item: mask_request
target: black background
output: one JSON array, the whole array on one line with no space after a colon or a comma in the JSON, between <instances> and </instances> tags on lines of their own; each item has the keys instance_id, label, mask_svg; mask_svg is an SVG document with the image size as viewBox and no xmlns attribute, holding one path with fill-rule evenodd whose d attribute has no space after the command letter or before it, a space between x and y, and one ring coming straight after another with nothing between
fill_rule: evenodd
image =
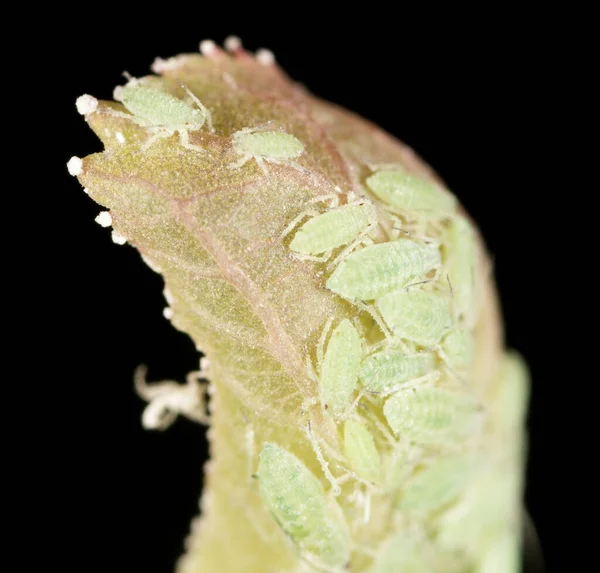
<instances>
[{"instance_id":1,"label":"black background","mask_svg":"<svg viewBox=\"0 0 600 573\"><path fill-rule=\"evenodd\" d=\"M132 372L141 361L150 365L150 379L179 378L198 366L194 345L163 318L162 279L144 265L132 247L113 245L109 232L92 221L100 210L67 173L65 165L71 155L84 156L102 148L75 109L75 98L85 92L108 100L124 69L136 76L147 74L154 57L196 51L200 40L207 37L221 43L228 34L240 35L247 49L269 48L290 76L306 85L316 94L362 114L407 143L437 170L479 223L493 257L506 325L507 344L519 350L528 360L533 376L527 496L527 505L539 532L548 564L552 564L561 549L549 542L561 529L556 516L563 501L558 494L564 470L555 461L560 431L556 420L564 420L563 385L569 374L569 350L559 342L558 325L567 311L557 298L557 282L568 277L553 275L556 253L549 242L548 228L560 227L550 172L560 163L561 149L553 140L561 115L552 88L566 78L565 56L553 34L546 34L543 16L513 18L500 14L472 14L449 21L436 12L418 17L391 18L383 10L364 18L356 13L343 23L323 22L321 11L287 12L257 5L243 17L232 20L227 6L193 10L179 6L176 20L161 13L140 22L138 15L98 11L76 15L76 22L55 33L44 47L52 63L45 63L54 96L47 124L55 138L46 145L52 183L42 214L47 230L35 253L41 271L37 280L52 284L52 313L36 335L47 354L43 370L49 374L43 399L53 413L39 471L53 479L52 503L61 520L56 556L65 567L85 558L85 570L167 572L179 554L192 516L197 513L206 449L204 428L179 419L166 433L143 432L139 420L144 405L132 392Z\"/></svg>"}]
</instances>

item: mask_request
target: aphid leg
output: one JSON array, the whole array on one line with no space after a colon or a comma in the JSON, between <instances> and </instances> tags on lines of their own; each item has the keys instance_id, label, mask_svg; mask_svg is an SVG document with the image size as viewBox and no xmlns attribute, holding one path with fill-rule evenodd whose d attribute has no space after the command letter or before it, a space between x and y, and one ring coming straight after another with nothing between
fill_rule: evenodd
<instances>
[{"instance_id":1,"label":"aphid leg","mask_svg":"<svg viewBox=\"0 0 600 573\"><path fill-rule=\"evenodd\" d=\"M248 162L254 156L248 155L242 155L236 162L228 164L229 169L236 169L240 168Z\"/></svg>"},{"instance_id":2,"label":"aphid leg","mask_svg":"<svg viewBox=\"0 0 600 573\"><path fill-rule=\"evenodd\" d=\"M182 147L194 151L202 153L207 153L207 150L199 146L189 143L189 134L188 130L183 129L179 131L180 143Z\"/></svg>"},{"instance_id":3,"label":"aphid leg","mask_svg":"<svg viewBox=\"0 0 600 573\"><path fill-rule=\"evenodd\" d=\"M330 316L325 325L323 329L317 345L317 362L320 372L320 368L323 361L325 352L324 352L326 340L332 325L334 318L333 316Z\"/></svg>"},{"instance_id":4,"label":"aphid leg","mask_svg":"<svg viewBox=\"0 0 600 573\"><path fill-rule=\"evenodd\" d=\"M380 398L384 398L400 390L406 390L433 384L438 381L441 376L440 371L433 371L421 377L394 385L381 392L371 392L371 394L379 396Z\"/></svg>"},{"instance_id":5,"label":"aphid leg","mask_svg":"<svg viewBox=\"0 0 600 573\"><path fill-rule=\"evenodd\" d=\"M166 136L165 134L159 131L153 131L152 135L148 138L136 153L136 154L145 152L159 139Z\"/></svg>"},{"instance_id":6,"label":"aphid leg","mask_svg":"<svg viewBox=\"0 0 600 573\"><path fill-rule=\"evenodd\" d=\"M371 306L361 301L356 300L351 302L361 310L368 313L371 317L376 323L379 327L383 334L386 339L392 339L394 338L391 332L385 324L382 318L376 310Z\"/></svg>"},{"instance_id":7,"label":"aphid leg","mask_svg":"<svg viewBox=\"0 0 600 573\"><path fill-rule=\"evenodd\" d=\"M367 413L362 416L367 416L371 424L375 426L386 440L392 445L397 444L396 440L392 434L388 429L374 413L370 407L364 404L360 404L358 408ZM368 400L372 405L372 397Z\"/></svg>"},{"instance_id":8,"label":"aphid leg","mask_svg":"<svg viewBox=\"0 0 600 573\"><path fill-rule=\"evenodd\" d=\"M299 260L303 260L315 262L319 263L323 263L327 261L331 257L332 251L331 250L324 252L324 254L320 256L306 255L293 252L290 255Z\"/></svg>"},{"instance_id":9,"label":"aphid leg","mask_svg":"<svg viewBox=\"0 0 600 573\"><path fill-rule=\"evenodd\" d=\"M344 259L353 251L361 245L367 246L373 244L373 241L365 234L367 233L363 233L349 245L343 249L341 253L327 266L327 270L329 270L333 267L336 266Z\"/></svg>"},{"instance_id":10,"label":"aphid leg","mask_svg":"<svg viewBox=\"0 0 600 573\"><path fill-rule=\"evenodd\" d=\"M325 202L331 200L329 207L332 208L339 206L339 195L336 191L336 193L327 194L318 196L311 199L308 201L311 203Z\"/></svg>"},{"instance_id":11,"label":"aphid leg","mask_svg":"<svg viewBox=\"0 0 600 573\"><path fill-rule=\"evenodd\" d=\"M323 471L327 479L330 483L332 487L332 495L338 497L341 493L341 489L335 478L330 471L328 462L324 458L319 444L312 432L310 419L307 424L306 431L307 435Z\"/></svg>"},{"instance_id":12,"label":"aphid leg","mask_svg":"<svg viewBox=\"0 0 600 573\"><path fill-rule=\"evenodd\" d=\"M206 108L195 94L192 93L186 85L182 83L181 85L186 92L192 99L196 104L202 112L204 114L205 120L211 132L214 132L214 128L212 122L212 116L210 111Z\"/></svg>"},{"instance_id":13,"label":"aphid leg","mask_svg":"<svg viewBox=\"0 0 600 573\"><path fill-rule=\"evenodd\" d=\"M316 216L320 214L317 210L305 210L295 217L285 228L280 236L281 239L283 239L297 226L300 221L306 217L312 216Z\"/></svg>"},{"instance_id":14,"label":"aphid leg","mask_svg":"<svg viewBox=\"0 0 600 573\"><path fill-rule=\"evenodd\" d=\"M265 177L269 177L269 172L263 158L257 156L253 156L257 164L260 168L265 176Z\"/></svg>"},{"instance_id":15,"label":"aphid leg","mask_svg":"<svg viewBox=\"0 0 600 573\"><path fill-rule=\"evenodd\" d=\"M101 113L109 115L122 119L126 119L135 123L138 123L135 118L132 114L127 113L110 108L106 107L107 108L102 108Z\"/></svg>"}]
</instances>

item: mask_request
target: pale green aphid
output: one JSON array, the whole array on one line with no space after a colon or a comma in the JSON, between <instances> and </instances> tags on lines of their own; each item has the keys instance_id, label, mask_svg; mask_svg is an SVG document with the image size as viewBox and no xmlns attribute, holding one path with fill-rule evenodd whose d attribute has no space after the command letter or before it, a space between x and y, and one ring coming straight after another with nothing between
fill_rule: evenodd
<instances>
[{"instance_id":1,"label":"pale green aphid","mask_svg":"<svg viewBox=\"0 0 600 573\"><path fill-rule=\"evenodd\" d=\"M433 213L445 214L453 212L456 207L456 198L451 194L442 190L438 185L422 177L413 174L401 169L380 171L366 179L367 187L382 201L392 207L403 210L414 211L429 211Z\"/></svg>"},{"instance_id":2,"label":"pale green aphid","mask_svg":"<svg viewBox=\"0 0 600 573\"><path fill-rule=\"evenodd\" d=\"M456 329L447 334L444 338L441 344L441 348L445 359L450 368L457 370L461 370L469 368L473 362L474 354L474 337L471 331L464 329Z\"/></svg>"},{"instance_id":3,"label":"pale green aphid","mask_svg":"<svg viewBox=\"0 0 600 573\"><path fill-rule=\"evenodd\" d=\"M476 428L480 418L478 405L472 397L467 394L440 388L423 386L400 391L391 396L384 405L384 414L392 431L402 438L421 443L438 443L451 442L463 438Z\"/></svg>"},{"instance_id":4,"label":"pale green aphid","mask_svg":"<svg viewBox=\"0 0 600 573\"><path fill-rule=\"evenodd\" d=\"M400 239L396 241L369 246L351 254L342 261L328 280L326 284L327 288L347 299L354 300L373 300L407 285L412 281L422 278L428 273L440 265L440 255L438 246L433 244L424 244L405 239Z\"/></svg>"},{"instance_id":5,"label":"pale green aphid","mask_svg":"<svg viewBox=\"0 0 600 573\"><path fill-rule=\"evenodd\" d=\"M360 477L372 483L379 483L381 476L381 460L372 435L364 425L353 419L348 419L344 425L344 455L348 461L352 470Z\"/></svg>"},{"instance_id":6,"label":"pale green aphid","mask_svg":"<svg viewBox=\"0 0 600 573\"><path fill-rule=\"evenodd\" d=\"M327 496L320 481L298 458L283 448L271 442L265 442L260 457L257 474L260 495L277 522L298 548L303 557L328 567L343 567L349 562L351 550L349 530L341 509L334 500Z\"/></svg>"},{"instance_id":7,"label":"pale green aphid","mask_svg":"<svg viewBox=\"0 0 600 573\"><path fill-rule=\"evenodd\" d=\"M448 231L444 247L445 265L451 284L455 308L460 316L465 317L469 326L477 319L474 315L477 303L475 295L476 283L476 273L478 257L478 248L473 228L465 217L459 216L453 220Z\"/></svg>"},{"instance_id":8,"label":"pale green aphid","mask_svg":"<svg viewBox=\"0 0 600 573\"><path fill-rule=\"evenodd\" d=\"M384 394L395 388L400 384L408 382L424 376L431 372L435 369L436 363L434 355L430 353L422 353L409 355L396 351L382 351L371 355L362 362L359 378L359 385L369 393Z\"/></svg>"},{"instance_id":9,"label":"pale green aphid","mask_svg":"<svg viewBox=\"0 0 600 573\"><path fill-rule=\"evenodd\" d=\"M304 152L304 145L294 135L279 131L258 131L262 128L247 128L234 133L232 139L234 152L238 155L239 160L229 166L233 168L239 168L253 158L266 176L268 173L264 161L277 164L284 163L299 169L298 165L289 160L299 157Z\"/></svg>"},{"instance_id":10,"label":"pale green aphid","mask_svg":"<svg viewBox=\"0 0 600 573\"><path fill-rule=\"evenodd\" d=\"M375 207L369 201L356 204L345 205L313 217L302 226L295 235L289 246L291 250L306 255L317 255L349 243L377 224L377 216Z\"/></svg>"},{"instance_id":11,"label":"pale green aphid","mask_svg":"<svg viewBox=\"0 0 600 573\"><path fill-rule=\"evenodd\" d=\"M133 79L119 90L119 99L132 116L126 116L140 126L150 129L154 134L144 147L149 147L158 137L169 137L178 131L182 146L197 151L204 151L203 149L189 143L189 132L200 130L206 123L212 131L211 113L187 87L183 86L187 93L191 97L197 108L164 91L143 85L139 80Z\"/></svg>"},{"instance_id":12,"label":"pale green aphid","mask_svg":"<svg viewBox=\"0 0 600 573\"><path fill-rule=\"evenodd\" d=\"M475 468L474 460L470 456L464 455L437 458L428 466L412 477L402 490L398 500L398 507L408 510L434 510L456 499L466 488Z\"/></svg>"},{"instance_id":13,"label":"pale green aphid","mask_svg":"<svg viewBox=\"0 0 600 573\"><path fill-rule=\"evenodd\" d=\"M452 317L449 302L446 297L425 291L417 290L400 290L389 294L377 300L376 305L384 320L395 336L415 342L424 346L435 346L443 336L452 326Z\"/></svg>"},{"instance_id":14,"label":"pale green aphid","mask_svg":"<svg viewBox=\"0 0 600 573\"><path fill-rule=\"evenodd\" d=\"M347 414L352 402L352 396L356 388L360 366L361 354L361 342L359 333L349 320L343 319L331 334L320 369L319 387L321 404L333 418L337 419Z\"/></svg>"}]
</instances>

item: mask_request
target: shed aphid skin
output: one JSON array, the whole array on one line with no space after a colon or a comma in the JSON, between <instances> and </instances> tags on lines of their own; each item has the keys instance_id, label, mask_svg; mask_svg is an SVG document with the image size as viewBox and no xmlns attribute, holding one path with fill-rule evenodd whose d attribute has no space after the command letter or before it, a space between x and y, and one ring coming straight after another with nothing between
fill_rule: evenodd
<instances>
[{"instance_id":1,"label":"shed aphid skin","mask_svg":"<svg viewBox=\"0 0 600 573\"><path fill-rule=\"evenodd\" d=\"M359 333L349 320L344 319L334 330L330 338L320 367L319 386L320 401L323 408L335 419L340 419L349 413L352 402L352 397L355 391L360 367L361 353L361 341Z\"/></svg>"},{"instance_id":2,"label":"shed aphid skin","mask_svg":"<svg viewBox=\"0 0 600 573\"><path fill-rule=\"evenodd\" d=\"M424 468L413 476L401 491L397 504L399 508L406 510L423 511L435 510L454 500L464 491L475 472L476 464L472 456L464 454L440 457L435 459Z\"/></svg>"},{"instance_id":3,"label":"shed aphid skin","mask_svg":"<svg viewBox=\"0 0 600 573\"><path fill-rule=\"evenodd\" d=\"M377 214L374 205L368 201L362 201L358 203L346 205L329 210L310 219L297 231L289 246L292 251L304 255L319 255L348 244L365 234L372 228L377 225Z\"/></svg>"},{"instance_id":4,"label":"shed aphid skin","mask_svg":"<svg viewBox=\"0 0 600 573\"><path fill-rule=\"evenodd\" d=\"M407 239L400 239L396 241L368 246L349 255L341 261L326 283L327 288L347 299L364 301L377 299L400 288L407 286L411 282L424 278L428 273L439 267L441 261L438 244L423 244Z\"/></svg>"},{"instance_id":5,"label":"shed aphid skin","mask_svg":"<svg viewBox=\"0 0 600 573\"><path fill-rule=\"evenodd\" d=\"M374 484L380 483L381 475L381 460L372 435L366 427L355 419L349 419L344 424L344 455L353 471L360 477Z\"/></svg>"},{"instance_id":6,"label":"shed aphid skin","mask_svg":"<svg viewBox=\"0 0 600 573\"><path fill-rule=\"evenodd\" d=\"M451 194L443 190L435 183L405 170L399 168L392 170L382 170L367 178L366 182L367 186L381 201L394 208L404 211L424 211L433 214L445 215L455 211L457 204L456 198Z\"/></svg>"},{"instance_id":7,"label":"shed aphid skin","mask_svg":"<svg viewBox=\"0 0 600 573\"><path fill-rule=\"evenodd\" d=\"M211 113L202 103L185 85L181 85L197 107L190 104L168 93L152 87L146 86L138 79L133 78L120 90L115 92L115 96L132 115L122 114L118 112L110 112L122 117L126 117L142 127L146 128L151 131L152 135L141 150L147 149L159 138L169 137L178 132L180 137L180 143L184 148L205 153L204 149L189 142L189 133L200 130L205 124L213 131Z\"/></svg>"},{"instance_id":8,"label":"shed aphid skin","mask_svg":"<svg viewBox=\"0 0 600 573\"><path fill-rule=\"evenodd\" d=\"M475 274L478 261L478 249L474 231L467 219L461 216L457 216L452 221L448 230L443 248L444 262L452 287L454 307L457 314L468 326L472 326L476 320L477 305L476 292L476 279Z\"/></svg>"},{"instance_id":9,"label":"shed aphid skin","mask_svg":"<svg viewBox=\"0 0 600 573\"><path fill-rule=\"evenodd\" d=\"M134 377L134 383L136 391L141 398L149 402L142 415L142 426L147 429L163 430L169 427L175 420L180 413L192 420L205 425L209 423L209 417L206 406L205 400L206 384L201 381L204 380L205 374L202 370L191 372L187 375L185 386L173 381L165 381L157 383L148 384L146 380L147 368L141 364L136 370Z\"/></svg>"},{"instance_id":10,"label":"shed aphid skin","mask_svg":"<svg viewBox=\"0 0 600 573\"><path fill-rule=\"evenodd\" d=\"M265 442L262 449L257 473L259 492L266 505L279 525L297 547L302 558L317 566L318 570L335 570L349 565L351 549L350 533L341 509L333 499L326 495L321 483L313 473L295 456L283 448L271 442Z\"/></svg>"},{"instance_id":11,"label":"shed aphid skin","mask_svg":"<svg viewBox=\"0 0 600 573\"><path fill-rule=\"evenodd\" d=\"M368 356L362 363L359 376L360 387L369 393L385 395L397 389L399 385L409 384L435 371L436 363L434 353L423 353L407 354L392 350L384 350Z\"/></svg>"},{"instance_id":12,"label":"shed aphid skin","mask_svg":"<svg viewBox=\"0 0 600 573\"><path fill-rule=\"evenodd\" d=\"M421 290L398 290L377 300L376 305L383 319L395 337L411 341L426 347L431 347L437 345L447 331L451 329L453 322L449 301L445 296Z\"/></svg>"},{"instance_id":13,"label":"shed aphid skin","mask_svg":"<svg viewBox=\"0 0 600 573\"><path fill-rule=\"evenodd\" d=\"M392 431L398 436L418 443L431 444L442 444L463 439L473 431L477 429L481 419L480 406L471 395L461 392L434 387L423 386L399 391L390 397L384 405L384 414Z\"/></svg>"},{"instance_id":14,"label":"shed aphid skin","mask_svg":"<svg viewBox=\"0 0 600 573\"><path fill-rule=\"evenodd\" d=\"M239 168L249 161L254 159L263 172L267 177L268 171L265 162L288 165L301 170L303 169L291 160L300 156L304 150L304 145L294 135L275 130L263 131L264 125L253 128L245 128L233 134L232 139L233 149L239 158L237 162L230 164L230 168Z\"/></svg>"}]
</instances>

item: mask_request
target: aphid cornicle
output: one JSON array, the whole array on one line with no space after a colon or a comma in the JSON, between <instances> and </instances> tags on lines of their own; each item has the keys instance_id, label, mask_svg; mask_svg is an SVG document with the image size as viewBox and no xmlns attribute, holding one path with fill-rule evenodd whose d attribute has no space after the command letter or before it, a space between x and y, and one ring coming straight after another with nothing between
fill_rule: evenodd
<instances>
[{"instance_id":1,"label":"aphid cornicle","mask_svg":"<svg viewBox=\"0 0 600 573\"><path fill-rule=\"evenodd\" d=\"M396 351L381 351L373 354L366 358L362 363L359 376L360 386L368 392L378 394L387 392L400 384L408 382L424 376L431 372L435 369L436 363L434 355L430 353L421 353L409 355Z\"/></svg>"},{"instance_id":2,"label":"aphid cornicle","mask_svg":"<svg viewBox=\"0 0 600 573\"><path fill-rule=\"evenodd\" d=\"M438 246L434 244L418 243L408 239L400 239L395 241L368 246L347 256L338 266L326 283L327 288L347 299L364 301L376 299L405 286L411 281L422 278L428 273L440 265L440 255Z\"/></svg>"},{"instance_id":3,"label":"aphid cornicle","mask_svg":"<svg viewBox=\"0 0 600 573\"><path fill-rule=\"evenodd\" d=\"M361 354L361 342L359 333L349 320L343 319L331 334L320 369L319 386L321 404L333 418L338 419L347 414L352 402L352 396L356 388L360 366Z\"/></svg>"},{"instance_id":4,"label":"aphid cornicle","mask_svg":"<svg viewBox=\"0 0 600 573\"><path fill-rule=\"evenodd\" d=\"M378 299L376 305L384 320L395 336L415 342L424 346L435 346L452 326L452 317L449 302L445 297L430 292L418 290L399 290Z\"/></svg>"},{"instance_id":5,"label":"aphid cornicle","mask_svg":"<svg viewBox=\"0 0 600 573\"><path fill-rule=\"evenodd\" d=\"M349 419L344 424L344 454L354 472L362 478L372 483L379 483L381 476L381 461L373 437L367 428L359 422L353 419Z\"/></svg>"},{"instance_id":6,"label":"aphid cornicle","mask_svg":"<svg viewBox=\"0 0 600 573\"><path fill-rule=\"evenodd\" d=\"M347 564L350 558L350 537L349 530L341 509L331 497L327 496L319 480L296 456L274 443L265 442L261 451L257 474L260 495L277 522L298 548L301 554L327 567L341 567Z\"/></svg>"},{"instance_id":7,"label":"aphid cornicle","mask_svg":"<svg viewBox=\"0 0 600 573\"><path fill-rule=\"evenodd\" d=\"M428 211L434 214L438 213L443 214L450 213L455 210L457 201L453 195L443 190L435 183L402 169L382 170L367 178L366 183L369 189L382 201L392 207L403 210L412 211Z\"/></svg>"},{"instance_id":8,"label":"aphid cornicle","mask_svg":"<svg viewBox=\"0 0 600 573\"><path fill-rule=\"evenodd\" d=\"M377 216L375 207L369 202L364 201L360 203L341 206L316 216L307 221L296 233L289 246L291 250L304 255L318 255L349 243L372 227L377 224Z\"/></svg>"},{"instance_id":9,"label":"aphid cornicle","mask_svg":"<svg viewBox=\"0 0 600 573\"><path fill-rule=\"evenodd\" d=\"M126 116L140 126L147 128L153 132L153 136L145 146L147 147L158 137L169 137L178 131L182 146L198 151L204 151L203 149L189 143L189 132L200 130L206 123L212 131L212 121L210 112L201 102L187 87L182 86L196 105L196 108L171 94L152 87L146 86L137 79L131 79L127 84L118 90L118 98L133 116Z\"/></svg>"},{"instance_id":10,"label":"aphid cornicle","mask_svg":"<svg viewBox=\"0 0 600 573\"><path fill-rule=\"evenodd\" d=\"M403 438L420 443L443 443L462 439L472 431L476 429L481 418L478 404L472 396L461 392L434 387L423 386L399 391L391 396L384 405L384 414L392 431Z\"/></svg>"},{"instance_id":11,"label":"aphid cornicle","mask_svg":"<svg viewBox=\"0 0 600 573\"><path fill-rule=\"evenodd\" d=\"M233 150L239 158L237 162L230 165L231 168L239 168L253 158L266 176L268 173L264 162L279 164L285 164L297 167L291 160L300 156L304 150L304 145L293 135L278 130L260 131L260 128L247 128L234 133L232 137Z\"/></svg>"}]
</instances>

